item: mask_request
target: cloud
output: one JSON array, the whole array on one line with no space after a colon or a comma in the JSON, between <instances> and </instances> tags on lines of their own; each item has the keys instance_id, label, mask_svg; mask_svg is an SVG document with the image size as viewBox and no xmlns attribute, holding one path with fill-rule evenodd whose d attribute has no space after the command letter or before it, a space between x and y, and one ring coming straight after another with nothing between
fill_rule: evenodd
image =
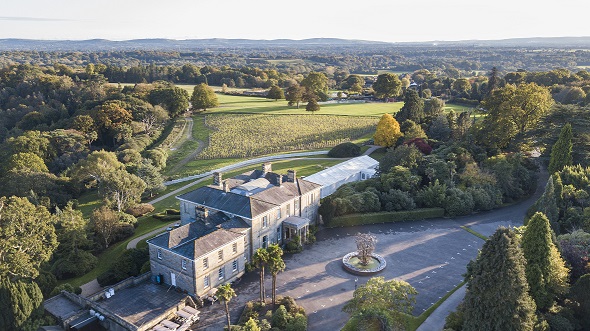
<instances>
[{"instance_id":1,"label":"cloud","mask_svg":"<svg viewBox=\"0 0 590 331\"><path fill-rule=\"evenodd\" d=\"M51 21L72 21L68 19L43 18L37 17L24 17L4 16L0 16L0 21L32 21L36 22Z\"/></svg>"}]
</instances>

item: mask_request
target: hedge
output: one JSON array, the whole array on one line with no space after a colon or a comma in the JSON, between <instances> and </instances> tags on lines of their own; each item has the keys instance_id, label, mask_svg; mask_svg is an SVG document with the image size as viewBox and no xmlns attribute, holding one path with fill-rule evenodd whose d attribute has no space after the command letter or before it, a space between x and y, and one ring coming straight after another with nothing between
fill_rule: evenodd
<instances>
[{"instance_id":1,"label":"hedge","mask_svg":"<svg viewBox=\"0 0 590 331\"><path fill-rule=\"evenodd\" d=\"M336 217L329 222L326 226L331 228L371 224L387 223L410 220L416 220L443 217L444 215L444 208L422 208L408 211L388 212L368 213L347 215Z\"/></svg>"}]
</instances>

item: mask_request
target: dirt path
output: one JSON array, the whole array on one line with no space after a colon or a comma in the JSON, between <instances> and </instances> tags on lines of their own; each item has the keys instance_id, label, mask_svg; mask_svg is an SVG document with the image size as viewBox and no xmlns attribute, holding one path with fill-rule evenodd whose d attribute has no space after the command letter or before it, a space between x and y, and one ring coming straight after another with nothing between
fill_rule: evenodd
<instances>
[{"instance_id":1,"label":"dirt path","mask_svg":"<svg viewBox=\"0 0 590 331\"><path fill-rule=\"evenodd\" d=\"M169 173L176 173L189 162L195 159L197 155L201 153L205 146L204 142L200 141L201 140L196 140L198 144L197 149L185 157L177 163L174 167L169 170ZM188 117L184 119L187 121L187 127L185 128L186 132L186 137L184 141L178 146L180 147L185 143L189 141L196 141L192 134L193 131L194 121L192 117Z\"/></svg>"}]
</instances>

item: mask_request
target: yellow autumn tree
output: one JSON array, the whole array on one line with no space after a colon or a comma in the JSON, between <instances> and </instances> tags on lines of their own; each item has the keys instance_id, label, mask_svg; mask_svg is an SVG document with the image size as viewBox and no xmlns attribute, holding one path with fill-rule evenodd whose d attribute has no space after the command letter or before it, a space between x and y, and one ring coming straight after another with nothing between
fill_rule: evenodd
<instances>
[{"instance_id":1,"label":"yellow autumn tree","mask_svg":"<svg viewBox=\"0 0 590 331\"><path fill-rule=\"evenodd\" d=\"M391 114L385 113L381 118L377 125L376 132L374 136L374 144L385 147L389 147L393 146L398 139L403 135L401 132L399 123L395 119Z\"/></svg>"}]
</instances>

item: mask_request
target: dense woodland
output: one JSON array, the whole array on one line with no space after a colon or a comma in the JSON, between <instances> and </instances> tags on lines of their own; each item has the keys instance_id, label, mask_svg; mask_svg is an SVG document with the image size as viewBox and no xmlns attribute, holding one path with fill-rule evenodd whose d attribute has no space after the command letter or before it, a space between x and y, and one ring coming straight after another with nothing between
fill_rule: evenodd
<instances>
[{"instance_id":1,"label":"dense woodland","mask_svg":"<svg viewBox=\"0 0 590 331\"><path fill-rule=\"evenodd\" d=\"M170 120L182 115L190 106L196 112L217 106L216 96L207 85L270 89L269 99L286 99L293 108L304 102L309 111L322 113L318 101L330 99L330 89L352 98L369 97L376 103L391 99L404 101L404 107L393 116L384 114L376 129L374 142L385 147L377 178L345 186L321 203L321 213L325 222L344 214L383 211L406 211L424 207L442 207L448 216L466 215L518 201L534 192L539 172L549 167L551 176L540 202L531 209L529 224L536 224L550 238L543 243L559 266L557 283L522 293L529 308L522 314L535 317L522 325L542 325L541 330L587 330L589 299L578 289L588 289L590 242L589 183L590 123L590 73L577 67L590 63L587 51L491 49L379 48L369 54L356 49L340 53L330 49L321 52L316 49L225 52L171 52L141 51L119 52L3 52L0 61L0 214L0 307L9 312L0 322L0 330L29 330L44 322L39 309L41 300L65 289L76 291L67 284L57 286L57 282L85 274L96 266L98 255L114 243L132 235L139 216L154 210L152 206L140 203L164 190L162 170L166 168L167 152L156 146ZM533 259L525 247L530 226L519 230L502 230L489 241L467 275L470 293L489 266L485 260L485 248L498 243L516 253L520 279L550 276L526 272L522 258ZM115 268L98 278L107 285L146 269L146 250L129 250ZM103 204L86 216L80 211L78 199L85 194L96 194ZM467 321L477 317L474 312L460 310L450 328L472 330ZM445 101L473 105L475 112L444 113ZM174 84L197 84L192 95ZM381 69L406 72L374 75ZM124 86L109 83L136 83Z\"/></svg>"}]
</instances>

